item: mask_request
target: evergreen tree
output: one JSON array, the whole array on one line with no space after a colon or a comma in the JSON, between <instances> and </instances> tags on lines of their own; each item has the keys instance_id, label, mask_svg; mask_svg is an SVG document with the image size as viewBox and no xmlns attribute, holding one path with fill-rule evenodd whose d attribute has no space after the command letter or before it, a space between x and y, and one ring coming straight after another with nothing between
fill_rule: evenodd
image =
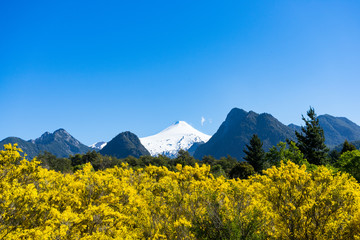
<instances>
[{"instance_id":1,"label":"evergreen tree","mask_svg":"<svg viewBox=\"0 0 360 240\"><path fill-rule=\"evenodd\" d=\"M328 160L329 158L328 162L329 164L334 165L337 163L341 155L340 152L339 152L335 149L334 149L330 151L328 155Z\"/></svg>"},{"instance_id":2,"label":"evergreen tree","mask_svg":"<svg viewBox=\"0 0 360 240\"><path fill-rule=\"evenodd\" d=\"M177 164L181 164L183 166L195 166L196 161L195 158L190 155L189 152L182 149L180 149L176 158L171 160L170 163L171 165L176 166Z\"/></svg>"},{"instance_id":3,"label":"evergreen tree","mask_svg":"<svg viewBox=\"0 0 360 240\"><path fill-rule=\"evenodd\" d=\"M251 139L249 145L246 145L246 149L243 150L246 155L244 158L249 164L253 166L253 167L256 172L260 172L263 168L265 160L265 153L262 147L264 145L263 144L259 137L255 134L254 134Z\"/></svg>"},{"instance_id":4,"label":"evergreen tree","mask_svg":"<svg viewBox=\"0 0 360 240\"><path fill-rule=\"evenodd\" d=\"M326 160L327 152L330 150L325 146L325 141L324 132L320 125L314 110L311 106L307 114L308 118L307 120L303 115L301 119L305 122L305 126L301 127L302 134L296 131L295 132L297 139L297 146L304 155L304 158L308 160L309 163L318 165L325 164Z\"/></svg>"},{"instance_id":5,"label":"evergreen tree","mask_svg":"<svg viewBox=\"0 0 360 240\"><path fill-rule=\"evenodd\" d=\"M343 144L343 147L340 153L342 154L348 151L352 151L357 149L356 148L353 144L349 143L346 139Z\"/></svg>"},{"instance_id":6,"label":"evergreen tree","mask_svg":"<svg viewBox=\"0 0 360 240\"><path fill-rule=\"evenodd\" d=\"M255 174L255 171L253 167L247 162L241 162L239 163L233 167L229 173L229 178L234 179L232 178L248 179L250 176Z\"/></svg>"}]
</instances>

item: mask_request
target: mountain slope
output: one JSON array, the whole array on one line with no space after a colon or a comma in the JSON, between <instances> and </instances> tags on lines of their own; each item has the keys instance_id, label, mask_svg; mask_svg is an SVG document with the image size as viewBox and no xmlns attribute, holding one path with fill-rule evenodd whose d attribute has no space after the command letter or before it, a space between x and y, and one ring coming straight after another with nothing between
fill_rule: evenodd
<instances>
[{"instance_id":1,"label":"mountain slope","mask_svg":"<svg viewBox=\"0 0 360 240\"><path fill-rule=\"evenodd\" d=\"M76 139L69 134L66 130L62 129L58 129L53 133L46 132L39 138L33 141L38 147L40 151L47 151L59 157L68 157L69 155L73 155L79 153L85 153L92 150L89 147L81 143Z\"/></svg>"},{"instance_id":2,"label":"mountain slope","mask_svg":"<svg viewBox=\"0 0 360 240\"><path fill-rule=\"evenodd\" d=\"M26 141L20 138L16 137L10 137L6 138L1 141L0 142L0 149L3 149L3 145L11 143L12 144L13 144L17 143L19 148L20 148L23 150L22 157L25 152L27 154L27 158L30 159L31 159L39 154L40 151L36 145L30 141Z\"/></svg>"},{"instance_id":3,"label":"mountain slope","mask_svg":"<svg viewBox=\"0 0 360 240\"><path fill-rule=\"evenodd\" d=\"M267 150L281 141L285 141L287 138L294 139L295 137L293 130L283 124L271 115L266 113L258 114L252 111L248 112L234 107L230 112L227 117L218 130L208 142L199 146L195 152L194 157L200 159L206 155L211 155L217 158L224 157L229 155L238 159L241 160L245 155L243 151L245 147L249 142L253 134L257 134L263 142L264 150Z\"/></svg>"},{"instance_id":4,"label":"mountain slope","mask_svg":"<svg viewBox=\"0 0 360 240\"><path fill-rule=\"evenodd\" d=\"M36 139L32 140L26 141L20 138L13 137L4 139L0 142L1 146L8 143L18 143L18 145L28 156L28 158L32 158L36 156L41 152L47 151L53 154L58 157L68 157L69 155L82 154L92 150L92 149L86 146L73 137L66 131L63 129L58 129L52 133L46 132Z\"/></svg>"},{"instance_id":5,"label":"mountain slope","mask_svg":"<svg viewBox=\"0 0 360 240\"><path fill-rule=\"evenodd\" d=\"M325 137L325 143L330 147L340 144L342 144L345 140L352 141L360 140L360 126L356 125L355 123L344 117L335 117L327 114L325 115L321 115L318 117L320 125L323 128Z\"/></svg>"},{"instance_id":6,"label":"mountain slope","mask_svg":"<svg viewBox=\"0 0 360 240\"><path fill-rule=\"evenodd\" d=\"M119 134L106 144L106 146L99 151L100 154L105 155L113 156L119 158L124 158L130 156L139 157L143 155L150 155L150 154L147 150L141 143L138 137L134 134L128 131Z\"/></svg>"},{"instance_id":7,"label":"mountain slope","mask_svg":"<svg viewBox=\"0 0 360 240\"><path fill-rule=\"evenodd\" d=\"M179 121L157 134L139 139L141 142L150 153L152 156L161 155L165 155L169 157L175 157L180 149L187 150L195 143L200 142L207 142L211 136L205 134L197 130L190 125L184 121Z\"/></svg>"},{"instance_id":8,"label":"mountain slope","mask_svg":"<svg viewBox=\"0 0 360 240\"><path fill-rule=\"evenodd\" d=\"M346 140L351 141L355 141L360 140L360 126L359 126L345 117L335 117L327 114L318 116L319 124L323 128L325 137L325 144L331 148L343 143ZM288 125L295 131L301 132L301 127L293 124Z\"/></svg>"}]
</instances>

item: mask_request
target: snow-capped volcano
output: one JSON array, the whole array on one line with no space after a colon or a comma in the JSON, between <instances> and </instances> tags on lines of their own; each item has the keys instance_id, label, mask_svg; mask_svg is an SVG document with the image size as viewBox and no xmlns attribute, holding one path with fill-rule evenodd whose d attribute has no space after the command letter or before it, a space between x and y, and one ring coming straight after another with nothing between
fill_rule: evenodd
<instances>
[{"instance_id":1,"label":"snow-capped volcano","mask_svg":"<svg viewBox=\"0 0 360 240\"><path fill-rule=\"evenodd\" d=\"M175 157L180 149L187 150L196 142L206 142L212 137L197 130L184 121L179 121L157 134L139 139L143 145L149 151L152 156L161 155L165 155L171 157Z\"/></svg>"},{"instance_id":2,"label":"snow-capped volcano","mask_svg":"<svg viewBox=\"0 0 360 240\"><path fill-rule=\"evenodd\" d=\"M100 150L107 145L107 143L102 141L101 142L97 142L89 146L89 147Z\"/></svg>"}]
</instances>

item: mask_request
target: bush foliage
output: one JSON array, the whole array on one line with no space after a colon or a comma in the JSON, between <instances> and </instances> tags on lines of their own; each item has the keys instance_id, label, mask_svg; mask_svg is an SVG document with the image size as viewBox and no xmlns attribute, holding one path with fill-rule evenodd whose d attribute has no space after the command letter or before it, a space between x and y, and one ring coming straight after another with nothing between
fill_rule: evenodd
<instances>
[{"instance_id":1,"label":"bush foliage","mask_svg":"<svg viewBox=\"0 0 360 240\"><path fill-rule=\"evenodd\" d=\"M42 167L36 158L30 161L22 158L16 145L8 144L0 154L0 239L360 239L360 187L356 180L346 173L334 172L322 165L309 172L305 165L300 166L290 161L281 161L279 165L268 168L262 175L254 175L246 179L229 179L221 175L214 177L210 166L205 164L201 166L195 162L193 166L183 166L179 163L172 169L162 166L149 165L142 168L132 168L126 162L103 170L95 171L90 161L78 159L83 166L73 173L63 173Z\"/></svg>"}]
</instances>

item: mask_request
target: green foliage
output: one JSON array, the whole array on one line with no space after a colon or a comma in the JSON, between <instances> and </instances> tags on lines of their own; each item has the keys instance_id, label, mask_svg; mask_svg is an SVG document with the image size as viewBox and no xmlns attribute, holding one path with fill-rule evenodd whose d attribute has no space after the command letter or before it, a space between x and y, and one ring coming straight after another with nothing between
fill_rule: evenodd
<instances>
[{"instance_id":1,"label":"green foliage","mask_svg":"<svg viewBox=\"0 0 360 240\"><path fill-rule=\"evenodd\" d=\"M170 160L170 164L173 166L177 166L175 165L180 164L184 166L195 166L196 161L197 162L195 158L191 156L188 152L182 149L181 150L180 149L176 158Z\"/></svg>"},{"instance_id":2,"label":"green foliage","mask_svg":"<svg viewBox=\"0 0 360 240\"><path fill-rule=\"evenodd\" d=\"M218 160L211 156L204 156L202 159L200 163L203 164L210 165L211 167L211 173L215 176L223 176L228 177L230 172L233 168L238 162L236 159L228 155L227 157L223 157L219 159Z\"/></svg>"},{"instance_id":3,"label":"green foliage","mask_svg":"<svg viewBox=\"0 0 360 240\"><path fill-rule=\"evenodd\" d=\"M360 151L358 150L355 150L351 151L347 151L342 154L339 159L336 165L342 171L344 171L350 174L358 181L360 181Z\"/></svg>"},{"instance_id":4,"label":"green foliage","mask_svg":"<svg viewBox=\"0 0 360 240\"><path fill-rule=\"evenodd\" d=\"M76 166L85 164L87 162L84 162L82 157L84 156L80 154L74 154L76 155L72 156L69 157L71 161L72 166L74 167Z\"/></svg>"},{"instance_id":5,"label":"green foliage","mask_svg":"<svg viewBox=\"0 0 360 240\"><path fill-rule=\"evenodd\" d=\"M221 165L222 169L224 169L224 171L228 174L231 170L238 162L236 159L228 155L225 159L225 157L220 158L220 160L218 160L214 163L217 164Z\"/></svg>"},{"instance_id":6,"label":"green foliage","mask_svg":"<svg viewBox=\"0 0 360 240\"><path fill-rule=\"evenodd\" d=\"M211 240L258 240L267 239L268 235L263 232L259 232L258 230L263 223L261 219L261 214L256 210L252 212L248 213L247 222L248 223L244 223L242 219L238 216L234 220L230 222L226 221L226 217L220 210L218 204L210 203L207 207L207 213L212 213L206 216L206 221L197 221L192 228L195 234L196 239Z\"/></svg>"},{"instance_id":7,"label":"green foliage","mask_svg":"<svg viewBox=\"0 0 360 240\"><path fill-rule=\"evenodd\" d=\"M250 164L251 164L256 172L260 172L264 168L265 158L265 153L262 147L264 145L263 144L259 137L255 134L254 134L251 139L249 145L245 145L247 149L244 149L244 153L247 155L243 158Z\"/></svg>"},{"instance_id":8,"label":"green foliage","mask_svg":"<svg viewBox=\"0 0 360 240\"><path fill-rule=\"evenodd\" d=\"M305 123L305 127L301 127L302 133L295 131L297 139L297 146L304 155L304 158L308 160L309 163L317 165L325 164L326 162L327 152L330 150L325 146L325 141L324 132L320 125L314 110L311 106L307 114L309 118L307 119L302 115L302 119Z\"/></svg>"},{"instance_id":9,"label":"green foliage","mask_svg":"<svg viewBox=\"0 0 360 240\"><path fill-rule=\"evenodd\" d=\"M340 153L341 154L346 153L344 152L356 150L356 148L353 144L349 143L346 139L343 144L343 147Z\"/></svg>"},{"instance_id":10,"label":"green foliage","mask_svg":"<svg viewBox=\"0 0 360 240\"><path fill-rule=\"evenodd\" d=\"M335 149L333 149L333 150L329 152L328 156L328 160L329 164L334 165L336 164L339 159L341 155L340 152L339 152Z\"/></svg>"},{"instance_id":11,"label":"green foliage","mask_svg":"<svg viewBox=\"0 0 360 240\"><path fill-rule=\"evenodd\" d=\"M216 165L211 166L211 171L210 169L211 174L212 174L216 177L225 176L226 178L227 174L226 173L220 164L216 164Z\"/></svg>"},{"instance_id":12,"label":"green foliage","mask_svg":"<svg viewBox=\"0 0 360 240\"><path fill-rule=\"evenodd\" d=\"M202 158L202 162L203 164L212 165L215 163L216 159L212 156L205 156Z\"/></svg>"},{"instance_id":13,"label":"green foliage","mask_svg":"<svg viewBox=\"0 0 360 240\"><path fill-rule=\"evenodd\" d=\"M132 168L127 164L104 170L95 171L91 164L76 165L79 170L72 174L64 174L41 167L36 159L29 161L21 156L17 147L9 144L5 146L5 151L0 151L0 239L260 239L360 239L360 184L347 173L335 172L322 165L310 172L304 164L300 166L290 161L280 163L279 167L274 166L247 179L227 179L223 176L215 177L210 173L210 166L205 164L200 166L196 163L194 167L177 165L173 172L166 167L148 166L144 168L138 168L139 164L148 164L157 158L140 158L135 161L136 166ZM353 174L359 172L360 151L346 151L341 157L339 162L344 169L355 166ZM89 153L86 157L78 156L82 161L99 161L98 155ZM214 170L221 169L220 160L214 160ZM222 163L231 163L232 159L224 158ZM135 160L129 157L128 161Z\"/></svg>"},{"instance_id":14,"label":"green foliage","mask_svg":"<svg viewBox=\"0 0 360 240\"><path fill-rule=\"evenodd\" d=\"M102 156L101 154L97 153L98 155L98 157L93 159L93 161L90 161L95 171L96 170L103 170L117 166L121 166L121 163L125 162L121 159L118 159L114 157L108 156Z\"/></svg>"},{"instance_id":15,"label":"green foliage","mask_svg":"<svg viewBox=\"0 0 360 240\"><path fill-rule=\"evenodd\" d=\"M45 168L57 171L64 173L71 173L73 170L71 160L67 158L58 158L54 155L46 151L44 153L40 153L37 157L37 160L41 161L41 166L43 166Z\"/></svg>"},{"instance_id":16,"label":"green foliage","mask_svg":"<svg viewBox=\"0 0 360 240\"><path fill-rule=\"evenodd\" d=\"M247 162L240 162L232 168L229 174L229 178L233 178L248 179L248 178L256 173L253 167Z\"/></svg>"},{"instance_id":17,"label":"green foliage","mask_svg":"<svg viewBox=\"0 0 360 240\"><path fill-rule=\"evenodd\" d=\"M304 155L302 153L296 145L296 143L292 141L288 141L288 143L282 142L278 143L277 145L273 147L265 154L265 158L267 162L270 165L279 167L281 162L282 161L286 161L290 160L295 163L299 165L305 164L308 165L308 163L306 159L304 159Z\"/></svg>"}]
</instances>

